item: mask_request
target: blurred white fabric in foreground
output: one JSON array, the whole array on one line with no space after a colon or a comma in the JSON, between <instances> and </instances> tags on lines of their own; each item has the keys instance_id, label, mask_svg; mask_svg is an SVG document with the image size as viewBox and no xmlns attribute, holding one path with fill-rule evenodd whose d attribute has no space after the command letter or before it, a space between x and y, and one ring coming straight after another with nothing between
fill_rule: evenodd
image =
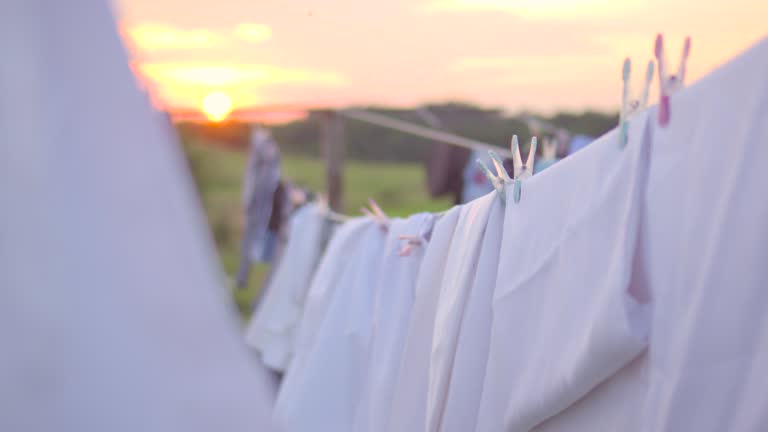
<instances>
[{"instance_id":1,"label":"blurred white fabric in foreground","mask_svg":"<svg viewBox=\"0 0 768 432\"><path fill-rule=\"evenodd\" d=\"M154 113L131 72L108 4L98 0L4 0L0 6L0 47L6 59L0 74L0 285L0 430L9 431L267 431L274 389L267 373L257 367L243 345L233 308L224 288L199 204L180 151L159 114Z\"/></svg>"}]
</instances>

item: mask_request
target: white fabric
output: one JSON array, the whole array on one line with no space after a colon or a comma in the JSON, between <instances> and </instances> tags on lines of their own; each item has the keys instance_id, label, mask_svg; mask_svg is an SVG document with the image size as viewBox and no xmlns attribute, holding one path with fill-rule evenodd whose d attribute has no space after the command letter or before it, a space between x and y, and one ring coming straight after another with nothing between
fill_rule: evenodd
<instances>
[{"instance_id":1,"label":"white fabric","mask_svg":"<svg viewBox=\"0 0 768 432\"><path fill-rule=\"evenodd\" d=\"M498 248L495 252L488 250L484 257L487 262L479 263L479 259L484 246L482 242L490 212L493 207L500 208L500 200L497 192L492 192L463 206L447 258L438 295L434 299L437 303L429 363L426 414L426 431L439 431L454 364L454 358L465 306L476 278L476 271L481 264L484 271L488 271L488 275L480 275L481 283L493 286L495 281L496 265L488 262L498 260ZM495 222L497 226L496 234L500 236L501 216ZM477 378L482 381L482 376Z\"/></svg>"},{"instance_id":2,"label":"white fabric","mask_svg":"<svg viewBox=\"0 0 768 432\"><path fill-rule=\"evenodd\" d=\"M417 276L427 245L423 244L414 248L408 256L400 256L404 243L399 237L403 235L417 235L430 231L434 221L434 216L422 213L410 217L405 220L393 220L389 230L384 257L380 268L373 314L371 343L366 376L360 402L356 409L355 430L361 432L373 432L383 430L389 416L395 382L394 380L402 350L412 307Z\"/></svg>"},{"instance_id":3,"label":"white fabric","mask_svg":"<svg viewBox=\"0 0 768 432\"><path fill-rule=\"evenodd\" d=\"M352 431L355 410L365 376L365 365L368 359L368 350L374 295L379 268L384 251L386 233L379 225L371 222L366 225L360 236L360 241L349 249L350 258L344 262L340 279L317 330L316 338L302 362L302 368L296 371L291 370L285 387L281 390L275 416L277 424L286 432L314 431Z\"/></svg>"},{"instance_id":4,"label":"white fabric","mask_svg":"<svg viewBox=\"0 0 768 432\"><path fill-rule=\"evenodd\" d=\"M300 371L304 367L309 353L314 345L319 327L325 315L333 295L338 287L350 273L344 271L349 268L348 263L354 257L362 238L362 234L372 223L369 219L360 217L349 221L338 227L334 233L323 255L313 278L305 299L303 311L294 340L293 355L282 383L277 405L280 405L281 395L291 388L293 381L299 386L298 378Z\"/></svg>"},{"instance_id":5,"label":"white fabric","mask_svg":"<svg viewBox=\"0 0 768 432\"><path fill-rule=\"evenodd\" d=\"M641 113L631 120L629 143L623 151L619 148L617 132L613 131L564 161L524 182L520 203L513 203L511 186L507 188L508 195L497 285L494 293L491 344L476 431L526 431L566 408L627 364L646 347L649 305L640 303L629 291L638 226L640 199L647 165L645 135L646 113Z\"/></svg>"},{"instance_id":6,"label":"white fabric","mask_svg":"<svg viewBox=\"0 0 768 432\"><path fill-rule=\"evenodd\" d=\"M765 304L766 273L758 263L766 261L766 207L755 204L752 187L765 183L757 162L766 158L761 145L768 133L760 120L765 118L767 41L762 43L689 88L672 97L673 118L668 129L660 129L655 125L656 108L651 109L652 147L649 180L635 272L651 284L655 307L650 350L569 408L535 428L534 432L589 432L597 430L646 431L710 430L763 431L768 423L768 404L762 383L768 351L765 314L750 305ZM691 226L692 219L681 214L712 215L713 202L728 202L717 217ZM740 183L722 183L723 189L711 188L711 172ZM739 133L728 142L728 153L722 152L721 129ZM720 264L713 267L699 258L707 255ZM741 178L736 173L749 173L750 178ZM730 333L722 323L730 323ZM701 247L700 240L712 246ZM736 262L727 262L730 254ZM727 221L738 216L738 222Z\"/></svg>"},{"instance_id":7,"label":"white fabric","mask_svg":"<svg viewBox=\"0 0 768 432\"><path fill-rule=\"evenodd\" d=\"M533 428L531 432L580 432L613 431L629 432L643 430L643 423L647 420L643 415L643 403L647 394L648 372L648 357L647 352L642 354L615 374L595 388L568 408Z\"/></svg>"},{"instance_id":8,"label":"white fabric","mask_svg":"<svg viewBox=\"0 0 768 432\"><path fill-rule=\"evenodd\" d=\"M492 301L496 280L502 236L504 208L497 198L492 205L481 246L474 280L469 288L468 296L457 340L449 388L439 428L430 428L430 430L452 431L461 432L474 430L481 397L489 346L492 318Z\"/></svg>"},{"instance_id":9,"label":"white fabric","mask_svg":"<svg viewBox=\"0 0 768 432\"><path fill-rule=\"evenodd\" d=\"M418 276L411 316L404 345L395 380L389 424L383 426L385 431L416 431L423 430L426 419L426 397L429 380L429 361L434 321L438 296L444 273L446 261L462 207L457 205L445 213L435 225L430 242L426 250Z\"/></svg>"},{"instance_id":10,"label":"white fabric","mask_svg":"<svg viewBox=\"0 0 768 432\"><path fill-rule=\"evenodd\" d=\"M139 91L106 2L94 0L5 0L0 3L0 49L8 59L0 70L0 308L0 431L49 432L267 431L274 388L265 371L256 368L244 344L229 293L223 287L223 274L217 266L213 246L178 143L172 142L161 116L151 110L147 96Z\"/></svg>"},{"instance_id":11,"label":"white fabric","mask_svg":"<svg viewBox=\"0 0 768 432\"><path fill-rule=\"evenodd\" d=\"M764 191L768 177L768 38L691 86L671 96L671 120L666 128L659 128L653 115L652 155L644 218L646 225L644 233L646 261L655 304L650 355L650 380L646 413L646 431L763 431L768 429L768 393L765 388L768 366L768 204Z\"/></svg>"},{"instance_id":12,"label":"white fabric","mask_svg":"<svg viewBox=\"0 0 768 432\"><path fill-rule=\"evenodd\" d=\"M636 431L643 430L645 419L643 409L648 387L648 355L646 351L566 409L533 428L532 432L555 432ZM644 302L650 301L643 250L643 223L640 222L638 237L632 267L632 279L629 290Z\"/></svg>"},{"instance_id":13,"label":"white fabric","mask_svg":"<svg viewBox=\"0 0 768 432\"><path fill-rule=\"evenodd\" d=\"M322 211L314 204L308 204L296 210L289 220L287 245L265 295L252 319L246 332L246 342L259 352L265 365L277 371L285 371L293 353L295 333L303 311L303 302L322 251L323 235L326 224L326 219Z\"/></svg>"}]
</instances>

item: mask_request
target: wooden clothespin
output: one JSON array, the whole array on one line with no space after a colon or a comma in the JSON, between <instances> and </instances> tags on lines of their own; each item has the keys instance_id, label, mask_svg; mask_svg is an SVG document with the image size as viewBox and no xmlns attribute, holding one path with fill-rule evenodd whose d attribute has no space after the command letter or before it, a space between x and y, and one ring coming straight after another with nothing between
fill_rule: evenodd
<instances>
[{"instance_id":1,"label":"wooden clothespin","mask_svg":"<svg viewBox=\"0 0 768 432\"><path fill-rule=\"evenodd\" d=\"M417 247L426 245L430 234L434 225L435 219L438 217L435 215L429 215L429 217L425 218L422 223L418 235L400 235L399 239L406 242L402 249L400 250L399 254L401 257L410 256L413 250Z\"/></svg>"},{"instance_id":2,"label":"wooden clothespin","mask_svg":"<svg viewBox=\"0 0 768 432\"><path fill-rule=\"evenodd\" d=\"M621 106L619 125L620 125L620 148L624 148L627 144L628 138L629 119L631 115L647 107L650 89L655 65L653 61L649 61L647 66L645 80L639 99L630 99L630 92L631 61L628 57L623 64L622 74L623 86Z\"/></svg>"},{"instance_id":3,"label":"wooden clothespin","mask_svg":"<svg viewBox=\"0 0 768 432\"><path fill-rule=\"evenodd\" d=\"M423 244L427 241L421 237L416 235L401 235L398 239L406 241L405 246L400 250L399 255L403 257L410 256L414 248Z\"/></svg>"},{"instance_id":4,"label":"wooden clothespin","mask_svg":"<svg viewBox=\"0 0 768 432\"><path fill-rule=\"evenodd\" d=\"M665 127L669 123L671 115L670 100L670 95L675 91L684 86L687 60L690 54L691 44L691 37L686 37L684 44L681 58L677 73L670 75L667 66L663 42L663 35L658 33L655 43L655 54L658 64L659 86L660 91L659 112L658 120L661 127Z\"/></svg>"},{"instance_id":5,"label":"wooden clothespin","mask_svg":"<svg viewBox=\"0 0 768 432\"><path fill-rule=\"evenodd\" d=\"M360 209L362 213L370 218L378 224L382 229L387 230L390 222L388 217L376 202L374 199L369 198L368 202L370 210L364 206Z\"/></svg>"}]
</instances>

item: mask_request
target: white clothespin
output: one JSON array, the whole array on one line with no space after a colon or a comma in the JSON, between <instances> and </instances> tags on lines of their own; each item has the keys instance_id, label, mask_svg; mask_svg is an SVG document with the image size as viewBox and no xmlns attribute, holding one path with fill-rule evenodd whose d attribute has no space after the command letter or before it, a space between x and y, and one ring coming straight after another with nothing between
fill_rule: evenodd
<instances>
[{"instance_id":1,"label":"white clothespin","mask_svg":"<svg viewBox=\"0 0 768 432\"><path fill-rule=\"evenodd\" d=\"M524 164L520 153L517 135L514 135L512 141L511 146L514 168L514 186L513 195L515 203L519 203L521 196L521 190L522 180L526 179L532 176L537 146L537 137L532 137L528 156Z\"/></svg>"},{"instance_id":2,"label":"white clothespin","mask_svg":"<svg viewBox=\"0 0 768 432\"><path fill-rule=\"evenodd\" d=\"M684 86L687 60L689 56L691 47L691 41L690 37L686 37L683 48L681 60L678 69L677 74L669 75L663 44L663 35L658 33L655 44L655 54L659 67L658 66L660 97L658 123L663 127L669 124L671 114L669 96L675 91Z\"/></svg>"},{"instance_id":3,"label":"white clothespin","mask_svg":"<svg viewBox=\"0 0 768 432\"><path fill-rule=\"evenodd\" d=\"M483 171L494 188L499 195L502 204L505 204L506 199L504 187L506 181L511 181L511 180L499 157L494 151L489 151L489 155L496 170L496 174L493 174L483 161L479 159L476 162Z\"/></svg>"},{"instance_id":4,"label":"white clothespin","mask_svg":"<svg viewBox=\"0 0 768 432\"><path fill-rule=\"evenodd\" d=\"M360 209L362 213L370 218L378 224L379 224L381 228L385 230L388 229L390 221L388 217L376 202L375 200L369 198L368 202L370 207L370 210L364 206Z\"/></svg>"},{"instance_id":5,"label":"white clothespin","mask_svg":"<svg viewBox=\"0 0 768 432\"><path fill-rule=\"evenodd\" d=\"M552 161L556 159L558 143L556 139L548 138L544 138L543 142L541 160L544 161Z\"/></svg>"},{"instance_id":6,"label":"white clothespin","mask_svg":"<svg viewBox=\"0 0 768 432\"><path fill-rule=\"evenodd\" d=\"M651 83L653 78L654 66L654 61L649 61L646 71L644 85L639 99L630 99L631 60L628 58L624 60L622 72L623 87L620 117L620 148L624 148L628 141L629 117L633 114L646 108L648 101Z\"/></svg>"}]
</instances>

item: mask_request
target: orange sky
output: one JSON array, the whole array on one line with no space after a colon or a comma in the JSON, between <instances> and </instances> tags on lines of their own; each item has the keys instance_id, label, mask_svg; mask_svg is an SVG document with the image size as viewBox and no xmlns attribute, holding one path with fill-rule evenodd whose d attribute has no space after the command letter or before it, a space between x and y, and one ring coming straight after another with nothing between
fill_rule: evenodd
<instances>
[{"instance_id":1,"label":"orange sky","mask_svg":"<svg viewBox=\"0 0 768 432\"><path fill-rule=\"evenodd\" d=\"M118 0L117 9L128 43L134 47L135 67L146 76L160 100L172 107L197 108L205 95L216 90L230 95L236 108L265 104L340 105L358 103L410 105L431 101L462 100L515 110L527 109L546 112L562 109L615 109L619 104L621 62L628 55L639 65L651 59L654 35L663 30L671 50L670 61L676 65L684 35L693 36L693 46L688 75L692 81L768 34L768 1L760 0L310 0Z\"/></svg>"}]
</instances>

